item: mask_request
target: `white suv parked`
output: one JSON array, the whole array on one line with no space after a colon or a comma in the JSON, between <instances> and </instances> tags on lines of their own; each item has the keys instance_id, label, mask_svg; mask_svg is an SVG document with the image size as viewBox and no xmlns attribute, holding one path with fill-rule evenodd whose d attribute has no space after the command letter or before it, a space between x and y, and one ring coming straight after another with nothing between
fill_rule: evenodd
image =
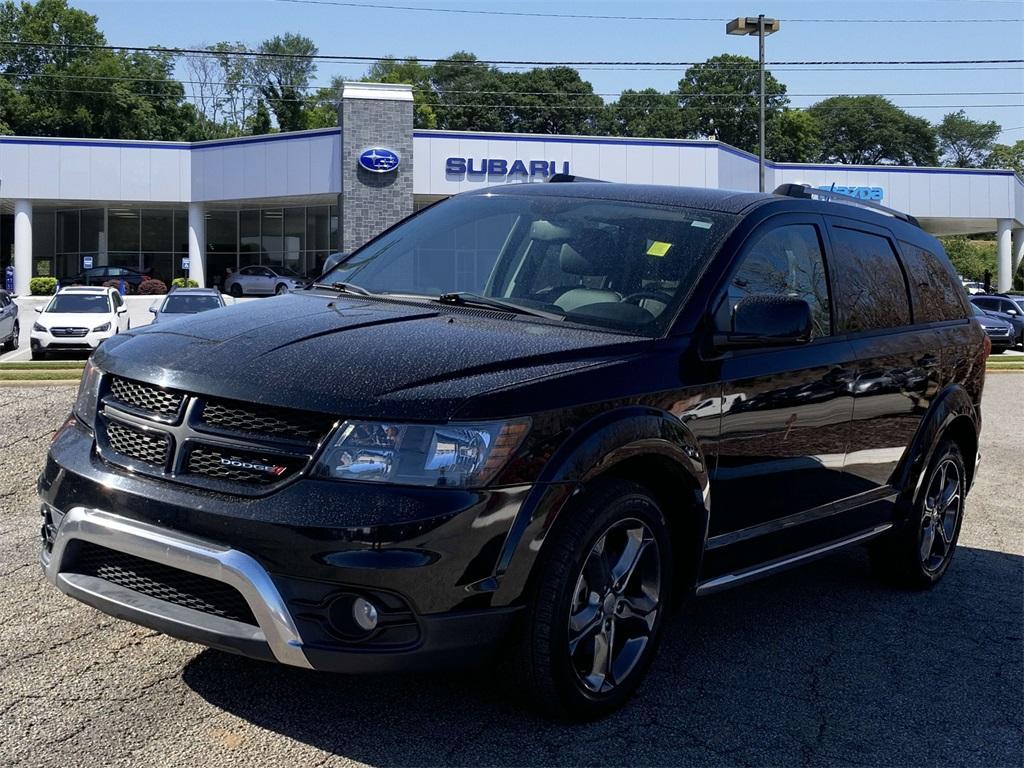
<instances>
[{"instance_id":1,"label":"white suv parked","mask_svg":"<svg viewBox=\"0 0 1024 768\"><path fill-rule=\"evenodd\" d=\"M41 315L33 325L31 333L31 353L33 359L44 359L49 351L64 350L93 350L105 339L130 328L127 308L117 290L107 287L69 287L60 290L45 307L35 309Z\"/></svg>"}]
</instances>

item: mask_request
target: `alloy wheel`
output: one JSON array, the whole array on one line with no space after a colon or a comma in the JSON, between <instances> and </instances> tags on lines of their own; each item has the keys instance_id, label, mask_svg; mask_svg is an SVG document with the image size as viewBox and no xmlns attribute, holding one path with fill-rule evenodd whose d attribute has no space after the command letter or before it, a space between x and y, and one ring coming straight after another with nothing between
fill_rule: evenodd
<instances>
[{"instance_id":1,"label":"alloy wheel","mask_svg":"<svg viewBox=\"0 0 1024 768\"><path fill-rule=\"evenodd\" d=\"M577 678L587 691L598 694L608 693L623 682L635 668L651 640L660 606L662 587L661 561L658 543L650 529L644 522L631 518L615 522L599 536L589 552L577 580L573 595L568 623L568 650Z\"/></svg>"},{"instance_id":2,"label":"alloy wheel","mask_svg":"<svg viewBox=\"0 0 1024 768\"><path fill-rule=\"evenodd\" d=\"M930 573L938 572L951 555L963 505L963 492L960 466L952 458L946 458L936 468L931 477L924 501L924 508L921 522L920 541L920 557L924 569Z\"/></svg>"}]
</instances>

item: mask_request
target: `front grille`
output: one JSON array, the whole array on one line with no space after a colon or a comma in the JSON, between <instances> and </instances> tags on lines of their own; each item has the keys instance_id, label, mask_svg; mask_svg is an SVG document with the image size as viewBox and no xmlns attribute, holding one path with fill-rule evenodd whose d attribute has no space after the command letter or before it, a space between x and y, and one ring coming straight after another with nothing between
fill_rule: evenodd
<instances>
[{"instance_id":1,"label":"front grille","mask_svg":"<svg viewBox=\"0 0 1024 768\"><path fill-rule=\"evenodd\" d=\"M162 467L166 464L170 448L170 438L165 434L137 430L118 422L107 422L106 429L107 439L112 450L120 455L146 463Z\"/></svg>"},{"instance_id":2,"label":"front grille","mask_svg":"<svg viewBox=\"0 0 1024 768\"><path fill-rule=\"evenodd\" d=\"M116 401L132 408L167 416L176 416L180 410L184 395L166 390L155 386L119 377L112 377L110 384L110 396Z\"/></svg>"},{"instance_id":3,"label":"front grille","mask_svg":"<svg viewBox=\"0 0 1024 768\"><path fill-rule=\"evenodd\" d=\"M50 329L50 333L55 337L83 337L87 335L89 328L71 327L55 327Z\"/></svg>"},{"instance_id":4,"label":"front grille","mask_svg":"<svg viewBox=\"0 0 1024 768\"><path fill-rule=\"evenodd\" d=\"M222 582L87 542L81 542L76 555L66 570L102 579L147 596L212 615L253 625L259 625L246 601L236 589Z\"/></svg>"},{"instance_id":5,"label":"front grille","mask_svg":"<svg viewBox=\"0 0 1024 768\"><path fill-rule=\"evenodd\" d=\"M270 458L258 454L213 446L198 446L191 449L185 467L187 472L217 479L242 483L268 485L281 481L303 466L306 460L276 457Z\"/></svg>"},{"instance_id":6,"label":"front grille","mask_svg":"<svg viewBox=\"0 0 1024 768\"><path fill-rule=\"evenodd\" d=\"M301 411L214 399L210 399L204 404L199 420L201 424L219 431L297 440L309 443L317 443L334 423L331 417Z\"/></svg>"}]
</instances>

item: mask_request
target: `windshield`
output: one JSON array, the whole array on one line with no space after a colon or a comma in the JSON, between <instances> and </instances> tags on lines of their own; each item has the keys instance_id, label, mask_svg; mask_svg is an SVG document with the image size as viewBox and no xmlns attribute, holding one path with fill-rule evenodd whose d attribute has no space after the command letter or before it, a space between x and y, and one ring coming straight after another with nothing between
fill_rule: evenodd
<instances>
[{"instance_id":1,"label":"windshield","mask_svg":"<svg viewBox=\"0 0 1024 768\"><path fill-rule=\"evenodd\" d=\"M322 283L346 282L376 293L402 293L435 298L448 293L467 292L555 315L568 321L656 336L664 331L702 269L735 221L733 215L680 208L565 197L475 195L452 198L405 222L350 257L321 278Z\"/></svg>"},{"instance_id":2,"label":"windshield","mask_svg":"<svg viewBox=\"0 0 1024 768\"><path fill-rule=\"evenodd\" d=\"M218 308L222 306L217 296L209 295L181 295L171 294L165 300L161 312L165 314L191 314Z\"/></svg>"},{"instance_id":3,"label":"windshield","mask_svg":"<svg viewBox=\"0 0 1024 768\"><path fill-rule=\"evenodd\" d=\"M87 314L89 313L102 314L111 312L108 296L101 294L80 294L69 293L56 295L46 309L47 313Z\"/></svg>"},{"instance_id":4,"label":"windshield","mask_svg":"<svg viewBox=\"0 0 1024 768\"><path fill-rule=\"evenodd\" d=\"M280 276L297 277L299 276L295 271L290 268L281 266L274 266L270 268L274 271L273 272Z\"/></svg>"}]
</instances>

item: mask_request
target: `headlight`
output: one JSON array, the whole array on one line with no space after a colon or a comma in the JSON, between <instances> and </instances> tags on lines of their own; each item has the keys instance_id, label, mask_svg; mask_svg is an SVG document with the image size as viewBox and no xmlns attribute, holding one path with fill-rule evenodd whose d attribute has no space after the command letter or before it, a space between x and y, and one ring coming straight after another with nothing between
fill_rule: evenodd
<instances>
[{"instance_id":1,"label":"headlight","mask_svg":"<svg viewBox=\"0 0 1024 768\"><path fill-rule=\"evenodd\" d=\"M93 332L102 332L109 331L112 323L108 322L94 328L93 327Z\"/></svg>"},{"instance_id":2,"label":"headlight","mask_svg":"<svg viewBox=\"0 0 1024 768\"><path fill-rule=\"evenodd\" d=\"M85 424L92 428L95 422L98 402L98 396L102 372L90 359L86 361L76 401L73 409L76 416Z\"/></svg>"},{"instance_id":3,"label":"headlight","mask_svg":"<svg viewBox=\"0 0 1024 768\"><path fill-rule=\"evenodd\" d=\"M530 419L475 424L419 425L378 422L348 421L342 424L332 436L314 471L314 476L343 480L446 487L479 487L490 481L518 447L528 432Z\"/></svg>"},{"instance_id":4,"label":"headlight","mask_svg":"<svg viewBox=\"0 0 1024 768\"><path fill-rule=\"evenodd\" d=\"M32 328L32 332L48 332L48 329L44 326L37 322L34 322Z\"/></svg>"}]
</instances>

